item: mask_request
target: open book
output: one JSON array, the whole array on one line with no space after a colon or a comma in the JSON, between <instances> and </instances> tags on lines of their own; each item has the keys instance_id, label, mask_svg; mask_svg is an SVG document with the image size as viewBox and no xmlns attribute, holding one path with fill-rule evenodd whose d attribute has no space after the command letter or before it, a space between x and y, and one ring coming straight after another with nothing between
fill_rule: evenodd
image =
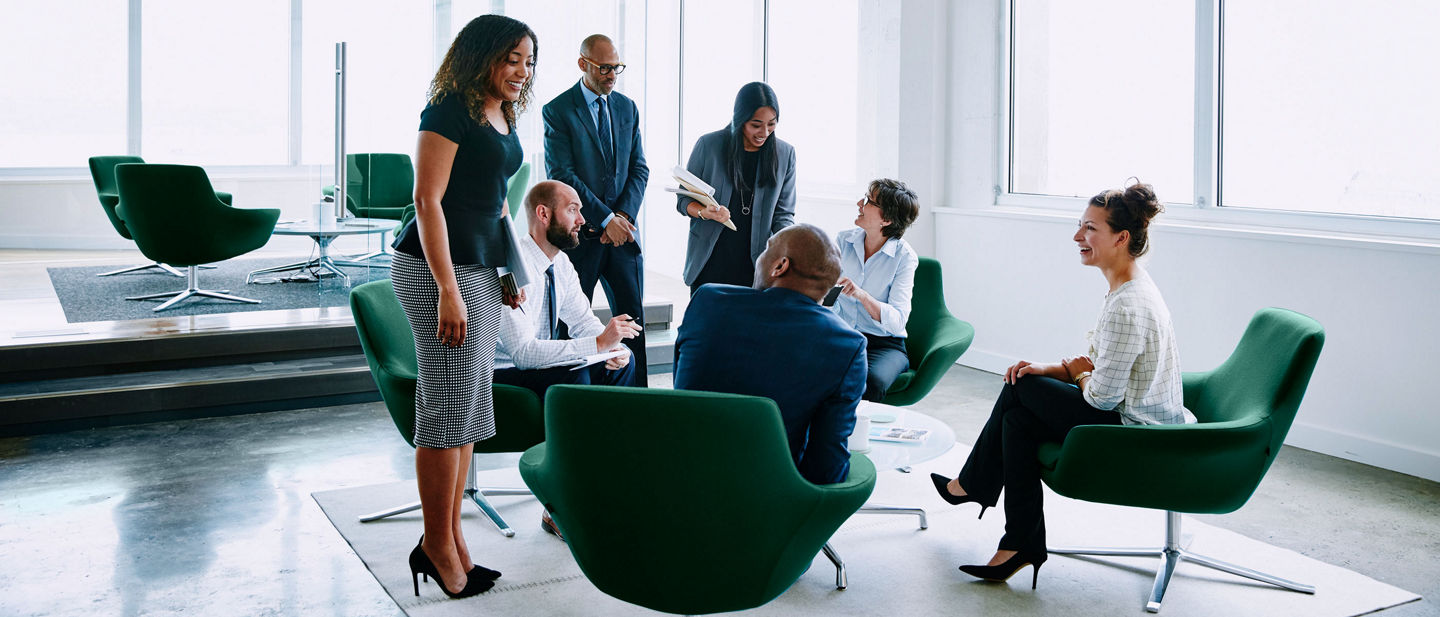
<instances>
[{"instance_id":1,"label":"open book","mask_svg":"<svg viewBox=\"0 0 1440 617\"><path fill-rule=\"evenodd\" d=\"M692 198L703 206L716 207L720 206L714 197L714 188L681 166L677 165L672 170L672 174L681 187L666 187L667 191L677 193ZM721 224L733 231L737 229L732 221L726 220Z\"/></svg>"},{"instance_id":2,"label":"open book","mask_svg":"<svg viewBox=\"0 0 1440 617\"><path fill-rule=\"evenodd\" d=\"M868 436L872 440L919 444L925 442L930 432L928 429L919 429L894 426L887 427L872 427Z\"/></svg>"}]
</instances>

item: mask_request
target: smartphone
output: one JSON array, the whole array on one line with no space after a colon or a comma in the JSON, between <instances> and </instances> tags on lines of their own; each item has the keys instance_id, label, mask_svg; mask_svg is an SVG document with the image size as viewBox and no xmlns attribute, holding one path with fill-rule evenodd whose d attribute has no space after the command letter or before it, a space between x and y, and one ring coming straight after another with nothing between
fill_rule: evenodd
<instances>
[{"instance_id":1,"label":"smartphone","mask_svg":"<svg viewBox=\"0 0 1440 617\"><path fill-rule=\"evenodd\" d=\"M843 288L843 285L836 285L830 289L821 301L821 305L828 307L833 306L837 300Z\"/></svg>"}]
</instances>

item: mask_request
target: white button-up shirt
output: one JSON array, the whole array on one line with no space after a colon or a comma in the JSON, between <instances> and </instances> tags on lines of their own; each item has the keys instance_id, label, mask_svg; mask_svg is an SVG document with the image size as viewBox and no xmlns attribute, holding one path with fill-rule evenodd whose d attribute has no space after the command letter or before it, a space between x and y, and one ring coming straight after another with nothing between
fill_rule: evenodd
<instances>
[{"instance_id":1,"label":"white button-up shirt","mask_svg":"<svg viewBox=\"0 0 1440 617\"><path fill-rule=\"evenodd\" d=\"M1147 274L1142 271L1107 296L1095 330L1087 334L1091 342L1089 354L1095 368L1085 384L1083 395L1086 402L1099 409L1112 409L1121 415L1124 424L1183 424L1196 422L1194 415L1183 406L1183 389L1176 342L1170 315L1157 287Z\"/></svg>"},{"instance_id":2,"label":"white button-up shirt","mask_svg":"<svg viewBox=\"0 0 1440 617\"><path fill-rule=\"evenodd\" d=\"M519 234L518 242L532 281L526 288L526 301L522 303L523 311L503 306L500 334L495 357L494 369L515 367L525 370L540 368L597 353L596 337L603 332L604 326L594 314L591 305L581 290L577 273L564 251L558 251L552 261L528 233ZM566 322L571 340L549 340L549 325L546 313L546 271L553 263L557 313L560 321Z\"/></svg>"},{"instance_id":3,"label":"white button-up shirt","mask_svg":"<svg viewBox=\"0 0 1440 617\"><path fill-rule=\"evenodd\" d=\"M889 337L905 337L907 320L910 313L915 271L918 266L918 256L908 243L901 238L889 238L876 253L866 260L864 252L865 229L855 228L837 234L837 243L841 259L843 277L847 277L877 300L880 304L881 320L873 319L860 300L841 294L832 308L842 319L861 333Z\"/></svg>"}]
</instances>

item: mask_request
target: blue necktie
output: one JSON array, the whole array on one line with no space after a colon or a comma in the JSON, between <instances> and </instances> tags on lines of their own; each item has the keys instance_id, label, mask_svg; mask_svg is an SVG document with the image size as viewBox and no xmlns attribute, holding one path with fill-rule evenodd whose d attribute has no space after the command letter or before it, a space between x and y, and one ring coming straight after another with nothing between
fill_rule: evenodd
<instances>
[{"instance_id":1,"label":"blue necktie","mask_svg":"<svg viewBox=\"0 0 1440 617\"><path fill-rule=\"evenodd\" d=\"M613 150L613 138L611 132L610 122L608 115L606 99L603 97L597 99L599 107L598 116L598 132L601 150L606 163L613 166L614 155Z\"/></svg>"},{"instance_id":2,"label":"blue necktie","mask_svg":"<svg viewBox=\"0 0 1440 617\"><path fill-rule=\"evenodd\" d=\"M553 264L546 269L546 302L547 322L549 335L548 336L549 340L555 340L558 333L558 317L556 313L556 291L554 277L554 268Z\"/></svg>"}]
</instances>

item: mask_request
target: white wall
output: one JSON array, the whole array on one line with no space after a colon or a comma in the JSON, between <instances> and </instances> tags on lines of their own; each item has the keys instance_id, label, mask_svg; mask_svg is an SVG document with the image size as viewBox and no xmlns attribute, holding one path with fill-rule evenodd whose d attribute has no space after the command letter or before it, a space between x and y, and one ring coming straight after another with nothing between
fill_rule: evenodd
<instances>
[{"instance_id":1,"label":"white wall","mask_svg":"<svg viewBox=\"0 0 1440 617\"><path fill-rule=\"evenodd\" d=\"M1311 315L1325 327L1328 339L1287 444L1440 481L1440 407L1429 383L1436 366L1433 351L1440 348L1440 249L1434 243L1340 238L1275 230L1249 230L1190 223L1162 215L1153 231L1153 251L1145 263L1171 308L1186 370L1207 370L1229 355L1254 311L1274 305ZM945 206L935 217L935 254L943 262L949 309L975 326L977 339L961 363L994 371L1018 359L1046 360L1084 351L1083 333L1093 327L1106 287L1099 272L1079 265L1071 237L1078 212L994 207L999 132L999 2L953 4L948 23L951 49L933 49L937 55L947 53L951 71Z\"/></svg>"}]
</instances>

